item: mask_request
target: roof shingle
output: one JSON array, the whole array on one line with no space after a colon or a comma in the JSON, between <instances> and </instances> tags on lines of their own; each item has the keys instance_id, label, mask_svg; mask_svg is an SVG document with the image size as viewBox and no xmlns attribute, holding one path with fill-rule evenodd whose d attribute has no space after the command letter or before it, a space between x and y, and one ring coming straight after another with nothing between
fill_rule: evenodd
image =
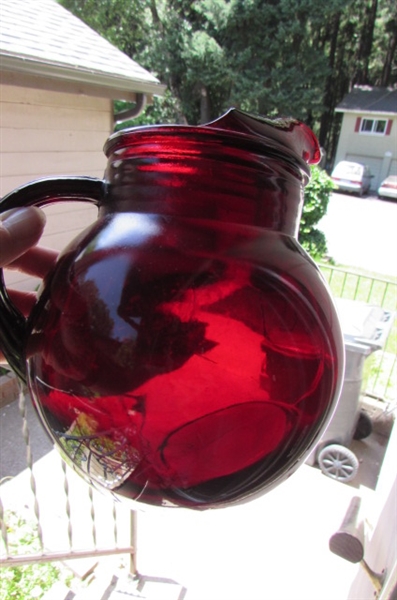
<instances>
[{"instance_id":1,"label":"roof shingle","mask_svg":"<svg viewBox=\"0 0 397 600\"><path fill-rule=\"evenodd\" d=\"M40 67L44 73L46 68L50 75L56 72L58 77L73 78L73 73L80 81L83 75L88 82L96 77L109 81L111 85L117 80L125 85L126 89L140 92L163 93L163 87L153 75L115 47L54 0L1 0L0 15L0 63L5 69L13 66L18 70L36 70Z\"/></svg>"},{"instance_id":2,"label":"roof shingle","mask_svg":"<svg viewBox=\"0 0 397 600\"><path fill-rule=\"evenodd\" d=\"M336 108L336 112L368 112L385 113L389 114L393 113L397 113L397 88L376 87L366 86L356 86L350 93L346 95Z\"/></svg>"}]
</instances>

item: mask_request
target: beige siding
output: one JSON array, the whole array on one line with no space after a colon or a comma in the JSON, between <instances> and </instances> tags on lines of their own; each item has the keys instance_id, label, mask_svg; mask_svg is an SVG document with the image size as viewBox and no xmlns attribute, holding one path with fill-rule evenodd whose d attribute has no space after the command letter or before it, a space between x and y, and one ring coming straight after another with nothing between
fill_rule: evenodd
<instances>
[{"instance_id":1,"label":"beige siding","mask_svg":"<svg viewBox=\"0 0 397 600\"><path fill-rule=\"evenodd\" d=\"M0 118L1 134L1 158L0 175L1 195L5 194L21 184L43 176L74 174L79 175L102 176L106 162L102 149L111 129L111 100L77 95L68 93L30 89L17 86L4 85L1 89Z\"/></svg>"},{"instance_id":2,"label":"beige siding","mask_svg":"<svg viewBox=\"0 0 397 600\"><path fill-rule=\"evenodd\" d=\"M59 90L48 90L23 87L21 80L18 85L2 85L0 91L0 123L1 127L0 146L0 191L1 197L19 186L33 180L46 176L69 175L84 175L102 178L106 163L106 158L103 153L103 146L112 129L112 103L109 98L91 97L63 91L59 82ZM96 207L81 203L62 203L45 209L48 216L47 225L42 240L44 245L60 250L80 231L96 219ZM29 280L19 273L9 273L6 277L8 285L22 289L34 289L39 281Z\"/></svg>"},{"instance_id":3,"label":"beige siding","mask_svg":"<svg viewBox=\"0 0 397 600\"><path fill-rule=\"evenodd\" d=\"M30 127L36 130L45 131L49 131L59 133L72 131L76 129L89 132L99 130L103 127L105 118L107 120L108 112L101 107L102 110L97 111L75 108L33 105L29 104L17 104L6 102L2 102L2 107L0 125L3 127L13 124L13 128L17 133ZM96 99L95 103L103 104L100 99ZM44 92L45 96L49 92Z\"/></svg>"},{"instance_id":4,"label":"beige siding","mask_svg":"<svg viewBox=\"0 0 397 600\"><path fill-rule=\"evenodd\" d=\"M376 190L381 180L391 172L391 158L396 157L397 137L397 118L389 116L369 114L344 113L335 161L335 166L339 161L348 159L357 161L369 165L374 176L372 181L371 188ZM370 119L376 118L389 120L391 117L393 122L390 135L377 135L355 132L356 120L358 116Z\"/></svg>"},{"instance_id":5,"label":"beige siding","mask_svg":"<svg viewBox=\"0 0 397 600\"><path fill-rule=\"evenodd\" d=\"M1 129L1 148L5 155L8 153L14 157L15 152L20 152L22 146L23 152L34 153L48 152L49 134L48 130L44 130L35 129L30 126L20 131L13 128L6 123ZM102 131L92 131L87 136L87 131L80 129L81 130L57 131L52 134L56 142L56 150L58 153L75 152L88 152L93 151L101 153L99 159L102 163L103 157L101 151L107 136L106 132Z\"/></svg>"},{"instance_id":6,"label":"beige siding","mask_svg":"<svg viewBox=\"0 0 397 600\"><path fill-rule=\"evenodd\" d=\"M397 127L397 117L392 118L393 123L390 135L383 135L381 136L370 134L355 132L356 120L359 115L362 118L381 118L389 120L391 116L365 115L349 113L344 113L343 121L338 144L338 148L336 158L337 161L344 159L347 153L361 155L365 155L382 158L386 152L392 152L394 155L396 151Z\"/></svg>"}]
</instances>

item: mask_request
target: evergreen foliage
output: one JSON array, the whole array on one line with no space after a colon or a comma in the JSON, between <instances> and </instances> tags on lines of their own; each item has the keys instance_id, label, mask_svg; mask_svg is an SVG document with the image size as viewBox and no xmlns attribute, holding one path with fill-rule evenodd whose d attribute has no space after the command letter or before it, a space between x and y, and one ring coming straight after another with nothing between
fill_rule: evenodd
<instances>
[{"instance_id":1,"label":"evergreen foliage","mask_svg":"<svg viewBox=\"0 0 397 600\"><path fill-rule=\"evenodd\" d=\"M159 77L169 90L168 98L157 100L155 109L148 108L148 114L158 122L204 123L214 119L231 106L266 116L295 116L313 128L332 162L341 121L333 110L354 84L390 86L397 84L397 6L394 0L264 0L129 0L58 0L66 7L128 55Z\"/></svg>"},{"instance_id":2,"label":"evergreen foliage","mask_svg":"<svg viewBox=\"0 0 397 600\"><path fill-rule=\"evenodd\" d=\"M326 172L316 165L311 166L311 179L305 188L303 209L300 223L299 240L304 249L314 258L320 258L327 253L327 245L324 233L316 227L319 222L326 214L328 206L330 195L334 187L332 179L328 176Z\"/></svg>"},{"instance_id":3,"label":"evergreen foliage","mask_svg":"<svg viewBox=\"0 0 397 600\"><path fill-rule=\"evenodd\" d=\"M66 7L124 52L158 77L168 90L164 98L156 98L139 118L122 126L158 123L204 123L215 119L232 106L257 114L268 116L292 116L303 121L313 129L326 152L328 168L332 165L342 120L334 108L355 85L397 86L397 5L395 0L263 0L135 0L58 0ZM306 244L307 227L312 227L308 249L318 254L325 245L323 237L314 227L314 221L326 199L318 185L324 185L324 194L328 193L324 175L314 170L312 182L307 189L301 236L302 242ZM312 200L318 192L318 201Z\"/></svg>"}]
</instances>

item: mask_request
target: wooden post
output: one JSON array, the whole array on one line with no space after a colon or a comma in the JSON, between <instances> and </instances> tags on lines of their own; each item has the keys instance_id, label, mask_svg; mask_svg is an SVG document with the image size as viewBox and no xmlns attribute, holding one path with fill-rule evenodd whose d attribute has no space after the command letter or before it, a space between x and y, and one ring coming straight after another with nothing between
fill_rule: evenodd
<instances>
[{"instance_id":1,"label":"wooden post","mask_svg":"<svg viewBox=\"0 0 397 600\"><path fill-rule=\"evenodd\" d=\"M138 575L137 564L137 534L138 518L137 511L131 510L130 513L130 544L132 548L132 551L130 555L130 574L135 576Z\"/></svg>"},{"instance_id":2,"label":"wooden post","mask_svg":"<svg viewBox=\"0 0 397 600\"><path fill-rule=\"evenodd\" d=\"M385 579L386 573L377 573L372 570L364 559L364 521L359 518L361 503L361 497L354 496L351 501L340 528L336 533L331 536L329 543L330 550L335 554L353 563L360 563L375 589L377 595L380 593Z\"/></svg>"}]
</instances>

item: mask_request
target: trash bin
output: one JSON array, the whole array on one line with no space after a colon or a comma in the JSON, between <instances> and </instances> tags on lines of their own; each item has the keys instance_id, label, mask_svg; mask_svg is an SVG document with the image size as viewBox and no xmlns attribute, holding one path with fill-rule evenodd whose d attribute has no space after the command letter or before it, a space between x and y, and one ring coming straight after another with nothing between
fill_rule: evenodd
<instances>
[{"instance_id":1,"label":"trash bin","mask_svg":"<svg viewBox=\"0 0 397 600\"><path fill-rule=\"evenodd\" d=\"M365 374L368 357L376 351L384 347L394 319L393 313L382 308L361 302L337 298L336 302L344 338L345 352L345 371L340 398L331 420L316 447L306 462L311 465L318 464L323 473L330 477L339 481L348 482L354 479L358 471L359 463L357 457L349 448L353 438L362 439L370 434L372 430L372 424L368 415L360 411L360 396L365 383Z\"/></svg>"}]
</instances>

